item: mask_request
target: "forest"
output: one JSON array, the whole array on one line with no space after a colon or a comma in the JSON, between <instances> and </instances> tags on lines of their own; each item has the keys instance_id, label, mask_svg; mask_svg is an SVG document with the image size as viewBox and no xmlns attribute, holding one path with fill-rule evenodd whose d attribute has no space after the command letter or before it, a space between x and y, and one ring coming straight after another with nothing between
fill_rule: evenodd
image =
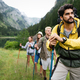
<instances>
[{"instance_id":1,"label":"forest","mask_svg":"<svg viewBox=\"0 0 80 80\"><path fill-rule=\"evenodd\" d=\"M39 31L40 31L44 32L42 33L45 34L45 31L44 30L46 26L51 26L53 28L57 23L58 16L57 12L60 7L61 6L65 4L73 4L73 5L77 10L77 14L80 18L80 13L79 15L80 11L80 7L79 9L80 1L80 0L56 0L56 3L54 7L42 18L41 17L41 21L39 23L29 27L27 30L28 30L29 34L33 36L34 35Z\"/></svg>"}]
</instances>

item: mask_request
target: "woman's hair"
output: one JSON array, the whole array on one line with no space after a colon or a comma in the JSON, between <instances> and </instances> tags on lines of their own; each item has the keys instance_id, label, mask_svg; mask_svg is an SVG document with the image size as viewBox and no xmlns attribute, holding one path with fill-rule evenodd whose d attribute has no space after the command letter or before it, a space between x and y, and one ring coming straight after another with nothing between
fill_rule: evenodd
<instances>
[{"instance_id":1,"label":"woman's hair","mask_svg":"<svg viewBox=\"0 0 80 80\"><path fill-rule=\"evenodd\" d=\"M61 6L58 11L59 16L62 16L63 18L64 11L67 9L73 9L73 5L71 4L66 4L62 6Z\"/></svg>"},{"instance_id":2,"label":"woman's hair","mask_svg":"<svg viewBox=\"0 0 80 80\"><path fill-rule=\"evenodd\" d=\"M39 39L37 34L37 42L38 42L40 38ZM40 33L41 37L43 36L41 35Z\"/></svg>"},{"instance_id":3,"label":"woman's hair","mask_svg":"<svg viewBox=\"0 0 80 80\"><path fill-rule=\"evenodd\" d=\"M28 39L29 39L29 37L32 39L33 42L33 36L29 36Z\"/></svg>"},{"instance_id":4,"label":"woman's hair","mask_svg":"<svg viewBox=\"0 0 80 80\"><path fill-rule=\"evenodd\" d=\"M38 43L39 39L37 36L37 41Z\"/></svg>"}]
</instances>

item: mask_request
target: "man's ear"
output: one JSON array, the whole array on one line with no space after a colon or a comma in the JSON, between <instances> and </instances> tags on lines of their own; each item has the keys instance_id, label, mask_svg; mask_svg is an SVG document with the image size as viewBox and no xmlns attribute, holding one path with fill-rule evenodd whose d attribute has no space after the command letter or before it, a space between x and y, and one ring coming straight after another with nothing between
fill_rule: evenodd
<instances>
[{"instance_id":1,"label":"man's ear","mask_svg":"<svg viewBox=\"0 0 80 80\"><path fill-rule=\"evenodd\" d=\"M63 20L63 18L64 17L60 16L60 19Z\"/></svg>"}]
</instances>

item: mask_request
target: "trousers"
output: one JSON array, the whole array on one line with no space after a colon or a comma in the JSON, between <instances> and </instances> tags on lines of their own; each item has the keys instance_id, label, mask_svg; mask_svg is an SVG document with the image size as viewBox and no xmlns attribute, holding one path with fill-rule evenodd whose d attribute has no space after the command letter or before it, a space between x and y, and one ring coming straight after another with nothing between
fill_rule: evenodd
<instances>
[{"instance_id":1,"label":"trousers","mask_svg":"<svg viewBox=\"0 0 80 80\"><path fill-rule=\"evenodd\" d=\"M60 60L59 61L55 70L51 78L51 80L66 80L66 75L67 77L68 72L70 72L70 80L80 80L80 67L78 68L74 68L65 66Z\"/></svg>"}]
</instances>

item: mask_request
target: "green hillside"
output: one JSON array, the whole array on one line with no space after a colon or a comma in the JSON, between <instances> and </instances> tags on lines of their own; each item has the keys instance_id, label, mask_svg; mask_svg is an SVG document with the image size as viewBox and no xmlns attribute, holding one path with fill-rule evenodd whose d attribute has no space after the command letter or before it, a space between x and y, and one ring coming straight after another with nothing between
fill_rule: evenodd
<instances>
[{"instance_id":1,"label":"green hillside","mask_svg":"<svg viewBox=\"0 0 80 80\"><path fill-rule=\"evenodd\" d=\"M55 5L50 11L51 12L49 12L41 19L40 23L36 24L32 26L31 26L27 29L30 35L35 35L39 30L43 32L43 34L45 34L45 30L44 32L46 26L51 26L52 27L56 25L57 24L57 20L58 16L57 12L60 7L61 6L65 4L70 4L68 3L73 4L74 7L77 8L77 12L78 16L80 16L79 12L80 14L80 7L79 9L80 1L80 0L56 0L56 4Z\"/></svg>"},{"instance_id":2,"label":"green hillside","mask_svg":"<svg viewBox=\"0 0 80 80\"><path fill-rule=\"evenodd\" d=\"M0 12L0 36L16 36L18 34L19 30L17 30L14 28L10 26L3 21L3 16Z\"/></svg>"}]
</instances>

